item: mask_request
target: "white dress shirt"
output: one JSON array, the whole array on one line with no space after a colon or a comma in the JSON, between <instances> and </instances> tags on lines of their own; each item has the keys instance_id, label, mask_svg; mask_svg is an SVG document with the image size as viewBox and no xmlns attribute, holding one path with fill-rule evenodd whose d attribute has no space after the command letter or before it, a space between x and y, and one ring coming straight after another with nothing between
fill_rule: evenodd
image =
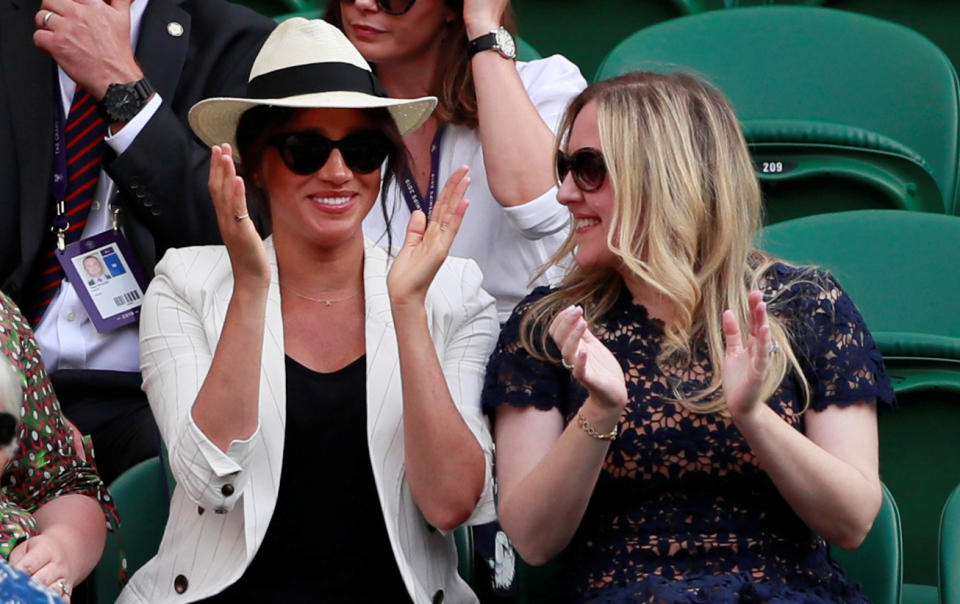
<instances>
[{"instance_id":1,"label":"white dress shirt","mask_svg":"<svg viewBox=\"0 0 960 604\"><path fill-rule=\"evenodd\" d=\"M75 291L65 278L58 292L45 312L36 330L36 336L46 368L51 372L61 369L97 369L136 372L139 368L138 328L135 323L102 335L97 331ZM81 238L89 237L112 228L111 203L117 193L114 182L102 168L89 214ZM156 93L139 113L119 131L105 137L105 141L117 155L122 154L132 143L163 101ZM136 48L142 18L149 0L136 0L131 4L130 15L131 48ZM58 66L61 101L65 116L68 115L77 84Z\"/></svg>"},{"instance_id":2,"label":"white dress shirt","mask_svg":"<svg viewBox=\"0 0 960 604\"><path fill-rule=\"evenodd\" d=\"M472 202L450 251L450 255L474 259L483 273L483 289L495 297L500 323L506 322L516 304L536 285L555 285L562 277L562 270L554 267L532 285L531 278L562 244L569 232L569 211L556 201L557 187L552 187L539 197L519 206L503 207L493 198L484 169L483 151L477 130L468 127L448 125L441 141L437 186L442 186L454 171L462 165L469 165L471 182L464 196ZM517 62L517 69L528 95L545 123L555 132L570 100L586 86L586 82L575 65L559 54L547 58L528 62ZM396 183L388 191L386 206L391 222L392 245L397 248L402 244L411 213ZM363 222L364 233L380 245L387 246L386 225L380 207L374 207Z\"/></svg>"}]
</instances>

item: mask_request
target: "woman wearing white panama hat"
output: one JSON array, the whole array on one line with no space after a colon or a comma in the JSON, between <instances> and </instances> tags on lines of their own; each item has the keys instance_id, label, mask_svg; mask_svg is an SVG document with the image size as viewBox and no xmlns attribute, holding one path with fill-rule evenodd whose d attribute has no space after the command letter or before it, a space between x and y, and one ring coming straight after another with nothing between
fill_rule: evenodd
<instances>
[{"instance_id":1,"label":"woman wearing white panama hat","mask_svg":"<svg viewBox=\"0 0 960 604\"><path fill-rule=\"evenodd\" d=\"M244 602L339 601L476 601L475 596L457 574L452 529L461 523L492 519L491 439L478 405L483 372L498 327L492 298L480 290L480 272L472 262L445 258L465 212L466 167L455 172L439 196L429 227L423 214L414 215L401 249L394 258L362 237L361 222L377 198L382 164L398 166L400 137L428 117L436 99L386 99L366 63L339 31L323 22L292 19L281 24L265 43L252 69L247 98L209 99L194 107L189 118L196 133L212 147L210 186L225 246L170 250L147 293L141 319L141 358L145 389L163 435L177 483L160 552L131 578L120 602L215 601ZM244 189L253 189L267 203L274 235L262 243L247 214ZM236 176L233 159L242 160L243 178Z\"/></svg>"}]
</instances>

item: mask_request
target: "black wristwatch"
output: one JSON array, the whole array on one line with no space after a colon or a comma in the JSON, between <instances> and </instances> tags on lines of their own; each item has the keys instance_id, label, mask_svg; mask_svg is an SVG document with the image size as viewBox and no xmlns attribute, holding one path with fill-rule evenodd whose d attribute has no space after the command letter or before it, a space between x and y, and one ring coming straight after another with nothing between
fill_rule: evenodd
<instances>
[{"instance_id":1,"label":"black wristwatch","mask_svg":"<svg viewBox=\"0 0 960 604\"><path fill-rule=\"evenodd\" d=\"M134 82L122 84L118 83L110 84L103 98L98 104L101 115L110 123L121 123L130 121L143 107L155 91L145 78Z\"/></svg>"},{"instance_id":2,"label":"black wristwatch","mask_svg":"<svg viewBox=\"0 0 960 604\"><path fill-rule=\"evenodd\" d=\"M503 27L499 28L487 34L482 35L474 39L469 42L468 53L469 57L472 57L479 52L490 49L496 50L500 54L506 58L511 59L516 59L516 45L514 40L510 33Z\"/></svg>"}]
</instances>

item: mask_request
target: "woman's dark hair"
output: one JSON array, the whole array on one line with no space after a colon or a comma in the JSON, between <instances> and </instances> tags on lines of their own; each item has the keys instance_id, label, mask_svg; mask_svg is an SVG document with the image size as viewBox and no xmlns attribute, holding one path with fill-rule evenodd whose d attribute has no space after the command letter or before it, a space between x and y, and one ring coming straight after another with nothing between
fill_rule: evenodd
<instances>
[{"instance_id":1,"label":"woman's dark hair","mask_svg":"<svg viewBox=\"0 0 960 604\"><path fill-rule=\"evenodd\" d=\"M236 135L237 150L241 159L238 172L243 177L249 200L258 205L263 210L263 214L269 219L269 200L264 190L255 183L253 176L260 167L269 139L282 131L285 125L290 122L299 111L310 110L304 109L263 105L254 107L243 113L238 123ZM384 108L359 109L372 120L374 126L385 134L392 144L392 149L387 158L387 167L382 176L380 198L380 208L387 227L388 250L392 249L392 240L389 217L384 200L393 177L407 162L405 146L398 128L389 111Z\"/></svg>"},{"instance_id":2,"label":"woman's dark hair","mask_svg":"<svg viewBox=\"0 0 960 604\"><path fill-rule=\"evenodd\" d=\"M469 43L463 18L463 0L445 0L445 5L454 11L455 19L447 25L445 46L428 93L438 98L438 104L433 114L440 124L450 123L467 126L474 129L478 127L477 102L468 50ZM343 30L340 0L331 0L324 15L325 20ZM502 25L516 38L516 21L512 5L508 2L502 18Z\"/></svg>"}]
</instances>

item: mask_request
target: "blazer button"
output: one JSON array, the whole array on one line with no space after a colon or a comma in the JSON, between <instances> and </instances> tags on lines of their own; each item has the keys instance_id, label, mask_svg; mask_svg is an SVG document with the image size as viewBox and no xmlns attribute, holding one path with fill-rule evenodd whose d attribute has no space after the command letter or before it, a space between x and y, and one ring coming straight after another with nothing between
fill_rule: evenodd
<instances>
[{"instance_id":1,"label":"blazer button","mask_svg":"<svg viewBox=\"0 0 960 604\"><path fill-rule=\"evenodd\" d=\"M228 497L234 494L234 486L228 483L222 486L221 490L222 496Z\"/></svg>"},{"instance_id":2,"label":"blazer button","mask_svg":"<svg viewBox=\"0 0 960 604\"><path fill-rule=\"evenodd\" d=\"M198 506L197 511L198 515L202 515L205 511L204 507Z\"/></svg>"},{"instance_id":3,"label":"blazer button","mask_svg":"<svg viewBox=\"0 0 960 604\"><path fill-rule=\"evenodd\" d=\"M174 587L175 591L179 594L183 594L187 590L188 586L188 580L185 576L181 574L176 577L174 581Z\"/></svg>"},{"instance_id":4,"label":"blazer button","mask_svg":"<svg viewBox=\"0 0 960 604\"><path fill-rule=\"evenodd\" d=\"M432 604L442 604L444 597L444 592L442 589L437 591L434 595L432 599Z\"/></svg>"}]
</instances>

